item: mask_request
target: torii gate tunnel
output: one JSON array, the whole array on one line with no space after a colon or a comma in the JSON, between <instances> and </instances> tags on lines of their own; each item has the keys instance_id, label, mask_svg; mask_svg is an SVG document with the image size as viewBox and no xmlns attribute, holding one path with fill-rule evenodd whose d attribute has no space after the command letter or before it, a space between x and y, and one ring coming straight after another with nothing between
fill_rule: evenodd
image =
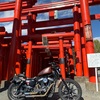
<instances>
[{"instance_id":1,"label":"torii gate tunnel","mask_svg":"<svg viewBox=\"0 0 100 100\"><path fill-rule=\"evenodd\" d=\"M11 33L7 32L6 27L4 26L0 27L0 78L0 82L3 80L9 80L15 73L18 74L24 72L25 72L27 77L32 77L36 75L39 71L48 66L49 56L51 56L51 53L55 61L59 61L59 64L61 69L61 73L64 79L65 78L68 71L71 75L71 77L76 76L74 75L81 77L83 76L88 77L90 82L95 82L95 73L94 69L90 69L88 68L87 59L87 54L92 53L94 53L94 47L92 33L91 20L99 20L100 18L100 14L98 14L90 15L89 5L90 6L98 5L100 4L100 0L60 0L60 2L55 2L44 4L36 4L38 0L15 0L15 2L6 2L0 3L0 12L10 11L14 11L14 13L13 17L9 17L1 18L0 16L0 23L5 22L13 22L12 31ZM62 10L66 10L64 11L71 10L73 16L72 16L68 18L57 18L57 12L62 11ZM47 13L48 19L48 20L37 21L37 15L41 13L42 14ZM23 35L22 29L23 30L27 30L25 35Z\"/></svg>"}]
</instances>

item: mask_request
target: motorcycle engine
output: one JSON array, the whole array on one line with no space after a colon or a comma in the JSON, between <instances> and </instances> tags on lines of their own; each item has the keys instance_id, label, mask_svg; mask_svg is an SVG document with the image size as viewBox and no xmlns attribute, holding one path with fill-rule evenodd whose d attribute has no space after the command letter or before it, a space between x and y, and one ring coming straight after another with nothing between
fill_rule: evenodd
<instances>
[{"instance_id":1,"label":"motorcycle engine","mask_svg":"<svg viewBox=\"0 0 100 100\"><path fill-rule=\"evenodd\" d=\"M31 88L33 88L34 87L36 83L35 79L27 79L26 82L27 86Z\"/></svg>"},{"instance_id":2,"label":"motorcycle engine","mask_svg":"<svg viewBox=\"0 0 100 100\"><path fill-rule=\"evenodd\" d=\"M39 93L45 93L50 85L54 82L54 79L49 77L43 77L38 80L39 86Z\"/></svg>"}]
</instances>

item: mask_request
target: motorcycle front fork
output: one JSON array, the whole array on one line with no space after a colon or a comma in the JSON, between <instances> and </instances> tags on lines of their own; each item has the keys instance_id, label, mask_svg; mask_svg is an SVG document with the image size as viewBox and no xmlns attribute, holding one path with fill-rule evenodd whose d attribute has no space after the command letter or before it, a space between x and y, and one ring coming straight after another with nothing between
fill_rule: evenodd
<instances>
[{"instance_id":1,"label":"motorcycle front fork","mask_svg":"<svg viewBox=\"0 0 100 100\"><path fill-rule=\"evenodd\" d=\"M70 90L65 81L63 78L60 78L60 80L58 80L57 85L57 89L61 83L62 81L68 91Z\"/></svg>"},{"instance_id":2,"label":"motorcycle front fork","mask_svg":"<svg viewBox=\"0 0 100 100\"><path fill-rule=\"evenodd\" d=\"M62 77L62 81L65 86L66 87L68 91L70 90L66 83L64 79Z\"/></svg>"},{"instance_id":3,"label":"motorcycle front fork","mask_svg":"<svg viewBox=\"0 0 100 100\"><path fill-rule=\"evenodd\" d=\"M17 96L20 92L20 89L22 85L23 82L21 82L17 88L16 94Z\"/></svg>"}]
</instances>

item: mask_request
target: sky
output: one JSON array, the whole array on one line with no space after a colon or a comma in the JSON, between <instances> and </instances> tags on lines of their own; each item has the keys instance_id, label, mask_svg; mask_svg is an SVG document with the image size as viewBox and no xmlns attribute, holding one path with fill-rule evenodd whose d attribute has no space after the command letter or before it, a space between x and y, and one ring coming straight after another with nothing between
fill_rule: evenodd
<instances>
[{"instance_id":1,"label":"sky","mask_svg":"<svg viewBox=\"0 0 100 100\"><path fill-rule=\"evenodd\" d=\"M92 21L91 22L93 35L94 40L95 39L100 39L100 20L94 20ZM69 18L67 17L72 17L73 15L71 10L65 10L63 11L59 11L57 15L58 18L67 18L65 17ZM94 6L90 7L90 13L91 15L96 14L100 14L100 5L96 6ZM12 27L13 23L11 22L7 22L5 23L0 23L0 26L5 26L5 27L7 31L8 32L12 32ZM5 12L0 12L0 18L5 17L12 17L13 15L13 11L9 11L11 12L7 11ZM48 20L48 13L43 13L45 14L38 14L37 19L37 21L46 20ZM38 2L37 1L36 5L40 4L53 2L60 1L62 0L37 0ZM0 4L2 2L6 2L15 1L13 0L0 0Z\"/></svg>"}]
</instances>

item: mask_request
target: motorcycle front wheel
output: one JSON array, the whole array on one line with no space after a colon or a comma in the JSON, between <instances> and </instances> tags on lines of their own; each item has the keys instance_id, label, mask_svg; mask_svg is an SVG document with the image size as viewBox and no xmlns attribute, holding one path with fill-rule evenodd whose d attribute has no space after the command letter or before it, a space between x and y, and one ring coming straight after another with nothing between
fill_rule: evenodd
<instances>
[{"instance_id":1,"label":"motorcycle front wheel","mask_svg":"<svg viewBox=\"0 0 100 100\"><path fill-rule=\"evenodd\" d=\"M80 99L82 95L82 90L79 84L75 81L71 79L66 79L65 82L68 88L68 90L66 87L64 83L62 81L61 83L58 90L59 95L62 100L80 100Z\"/></svg>"},{"instance_id":2,"label":"motorcycle front wheel","mask_svg":"<svg viewBox=\"0 0 100 100\"><path fill-rule=\"evenodd\" d=\"M18 88L18 84L13 83L9 86L8 91L8 96L9 100L24 100L26 98L22 97L21 98L22 93L21 95L20 90L17 90ZM19 93L17 92L19 91Z\"/></svg>"}]
</instances>

